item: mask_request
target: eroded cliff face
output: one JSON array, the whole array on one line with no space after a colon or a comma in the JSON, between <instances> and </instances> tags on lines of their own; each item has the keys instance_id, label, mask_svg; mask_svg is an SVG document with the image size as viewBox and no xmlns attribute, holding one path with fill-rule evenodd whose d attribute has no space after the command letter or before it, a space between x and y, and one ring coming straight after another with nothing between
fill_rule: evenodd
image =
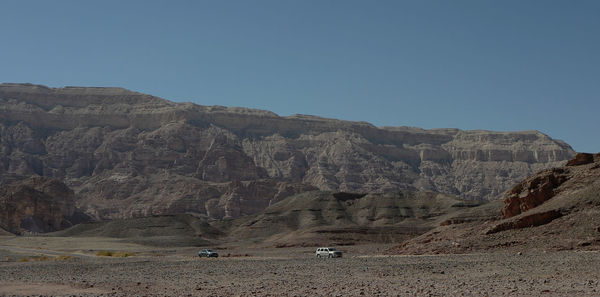
<instances>
[{"instance_id":1,"label":"eroded cliff face","mask_svg":"<svg viewBox=\"0 0 600 297\"><path fill-rule=\"evenodd\" d=\"M300 115L281 117L269 111L178 103L117 88L87 88L71 87L55 89L25 84L1 84L0 89L0 173L4 175L40 175L60 179L76 191L77 205L97 218L112 218L171 213L195 213L217 218L234 217L258 212L273 203L291 195L315 189L352 192L387 192L408 189L426 190L454 194L473 200L487 200L499 198L503 192L532 173L542 169L561 165L575 154L568 145L535 131L516 132L464 131L453 129L422 130L418 128L396 127L379 128L367 123L343 121Z\"/></svg>"},{"instance_id":2,"label":"eroded cliff face","mask_svg":"<svg viewBox=\"0 0 600 297\"><path fill-rule=\"evenodd\" d=\"M566 189L575 188L580 184L586 185L598 181L600 164L600 154L578 153L575 158L567 162L566 166L544 170L537 173L514 186L510 191L507 191L503 199L504 205L502 209L502 215L504 219L516 216L543 204ZM560 213L553 209L552 211Z\"/></svg>"},{"instance_id":3,"label":"eroded cliff face","mask_svg":"<svg viewBox=\"0 0 600 297\"><path fill-rule=\"evenodd\" d=\"M63 229L70 226L74 223L78 223L85 220L86 217L76 213L74 192L64 184L54 179L36 176L0 186L0 227L13 233L20 234L26 232L43 233Z\"/></svg>"}]
</instances>

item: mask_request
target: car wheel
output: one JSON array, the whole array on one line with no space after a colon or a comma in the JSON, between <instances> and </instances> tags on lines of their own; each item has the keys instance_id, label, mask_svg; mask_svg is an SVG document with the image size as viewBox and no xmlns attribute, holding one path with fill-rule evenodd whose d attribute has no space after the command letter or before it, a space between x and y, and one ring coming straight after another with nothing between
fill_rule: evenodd
<instances>
[{"instance_id":1,"label":"car wheel","mask_svg":"<svg viewBox=\"0 0 600 297\"><path fill-rule=\"evenodd\" d=\"M330 254L329 253L328 258L332 258L332 255Z\"/></svg>"}]
</instances>

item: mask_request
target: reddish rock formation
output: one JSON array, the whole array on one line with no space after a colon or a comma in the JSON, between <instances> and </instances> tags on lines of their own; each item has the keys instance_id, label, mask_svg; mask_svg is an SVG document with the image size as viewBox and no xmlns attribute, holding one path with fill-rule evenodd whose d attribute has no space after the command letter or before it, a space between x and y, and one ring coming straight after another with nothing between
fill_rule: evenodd
<instances>
[{"instance_id":1,"label":"reddish rock formation","mask_svg":"<svg viewBox=\"0 0 600 297\"><path fill-rule=\"evenodd\" d=\"M575 157L575 158L567 162L566 166L576 166L588 164L594 162L594 156L593 154L585 153L578 153Z\"/></svg>"},{"instance_id":2,"label":"reddish rock formation","mask_svg":"<svg viewBox=\"0 0 600 297\"><path fill-rule=\"evenodd\" d=\"M546 224L557 218L562 216L561 212L557 210L550 210L550 211L534 213L530 215L526 215L515 220L503 222L495 226L486 232L486 234L491 234L507 230L538 226Z\"/></svg>"},{"instance_id":3,"label":"reddish rock formation","mask_svg":"<svg viewBox=\"0 0 600 297\"><path fill-rule=\"evenodd\" d=\"M556 195L559 187L564 183L574 176L570 167L579 166L595 163L600 163L600 154L578 153L573 159L568 161L566 167L544 170L535 175L528 178L518 184L509 191L507 193L503 199L504 205L502 209L502 218L509 218L520 214L542 204ZM590 169L595 169L599 165L591 165Z\"/></svg>"},{"instance_id":4,"label":"reddish rock formation","mask_svg":"<svg viewBox=\"0 0 600 297\"><path fill-rule=\"evenodd\" d=\"M478 251L500 250L504 251L508 250L519 251L532 249L542 251L571 249L600 250L600 154L595 154L593 163L544 170L528 178L509 191L503 201L495 201L452 215L433 230L389 250L390 253L470 253ZM579 156L569 164L576 164L581 160L587 158ZM498 216L502 212L503 218Z\"/></svg>"},{"instance_id":5,"label":"reddish rock formation","mask_svg":"<svg viewBox=\"0 0 600 297\"><path fill-rule=\"evenodd\" d=\"M504 206L502 209L502 217L507 218L512 217L529 210L541 204L550 199L556 194L554 190L568 179L567 169L557 168L543 171L534 176L529 178L518 184L508 192L503 200Z\"/></svg>"}]
</instances>

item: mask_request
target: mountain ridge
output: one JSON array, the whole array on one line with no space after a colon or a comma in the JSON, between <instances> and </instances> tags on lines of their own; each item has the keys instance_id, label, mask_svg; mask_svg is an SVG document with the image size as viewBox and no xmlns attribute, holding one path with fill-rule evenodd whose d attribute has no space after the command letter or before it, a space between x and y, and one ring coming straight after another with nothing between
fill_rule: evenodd
<instances>
[{"instance_id":1,"label":"mountain ridge","mask_svg":"<svg viewBox=\"0 0 600 297\"><path fill-rule=\"evenodd\" d=\"M462 132L504 134L508 133L513 134L528 134L535 133L550 138L547 134L537 130L499 131L480 129L468 130L464 130L456 128L437 128L427 129L411 126L377 126L371 123L364 121L345 120L305 114L294 114L287 116L282 116L274 112L267 110L234 106L210 105L202 105L191 102L174 102L166 99L133 91L120 87L90 87L68 86L60 88L53 88L42 85L27 83L0 83L0 94L4 97L10 98L10 95L20 94L24 93L29 94L36 94L38 90L47 90L47 92L38 92L44 94L96 95L118 96L117 95L140 97L148 100L142 103L162 103L166 106L179 106L189 110L191 106L199 107L200 111L220 113L219 112L258 115L283 119L312 121L319 122L330 122L345 123L360 126L366 126L377 129L395 132L430 133L448 135L452 135ZM45 104L40 100L29 100L25 99L25 101L40 106L51 107L55 107L62 104L57 104L49 106ZM96 101L106 99L96 97L91 99ZM106 104L106 102L90 102L84 101L84 103L99 103ZM566 144L563 140L553 139L555 141L561 142ZM81 106L77 104L66 106L77 107ZM9 89L18 89L12 91ZM120 96L116 99L122 99Z\"/></svg>"},{"instance_id":2,"label":"mountain ridge","mask_svg":"<svg viewBox=\"0 0 600 297\"><path fill-rule=\"evenodd\" d=\"M494 200L516 183L535 172L546 168L558 166L575 155L570 145L537 131L501 132L479 130L467 131L456 129L425 129L410 127L377 127L369 123L337 120L305 115L279 116L273 112L236 107L204 106L191 103L177 103L156 97L119 88L92 88L80 87L54 88L29 84L0 84L0 175L40 175L59 179L75 190L78 207L97 218L104 219L161 214L185 213L208 214L214 218L233 217L255 213L286 197L314 189L363 193L420 190L453 194L469 200Z\"/></svg>"}]
</instances>

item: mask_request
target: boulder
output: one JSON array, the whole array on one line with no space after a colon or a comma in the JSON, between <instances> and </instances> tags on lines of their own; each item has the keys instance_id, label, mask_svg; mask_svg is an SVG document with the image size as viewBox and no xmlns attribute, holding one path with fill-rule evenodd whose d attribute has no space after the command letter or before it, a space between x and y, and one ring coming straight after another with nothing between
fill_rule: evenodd
<instances>
[{"instance_id":1,"label":"boulder","mask_svg":"<svg viewBox=\"0 0 600 297\"><path fill-rule=\"evenodd\" d=\"M504 206L502 209L502 218L509 218L518 215L531 209L541 204L550 199L556 194L555 189L568 180L567 169L559 168L554 168L542 172L525 180L514 187L506 194L503 200Z\"/></svg>"},{"instance_id":2,"label":"boulder","mask_svg":"<svg viewBox=\"0 0 600 297\"><path fill-rule=\"evenodd\" d=\"M575 157L574 159L568 161L566 165L567 166L578 166L593 163L594 161L594 156L593 154L585 153L578 153Z\"/></svg>"},{"instance_id":3,"label":"boulder","mask_svg":"<svg viewBox=\"0 0 600 297\"><path fill-rule=\"evenodd\" d=\"M517 219L513 220L505 221L501 223L496 225L486 232L486 234L491 234L503 231L514 229L519 229L529 227L534 227L546 224L562 216L562 212L555 210L551 210L543 212L533 213L529 215L525 215Z\"/></svg>"}]
</instances>

